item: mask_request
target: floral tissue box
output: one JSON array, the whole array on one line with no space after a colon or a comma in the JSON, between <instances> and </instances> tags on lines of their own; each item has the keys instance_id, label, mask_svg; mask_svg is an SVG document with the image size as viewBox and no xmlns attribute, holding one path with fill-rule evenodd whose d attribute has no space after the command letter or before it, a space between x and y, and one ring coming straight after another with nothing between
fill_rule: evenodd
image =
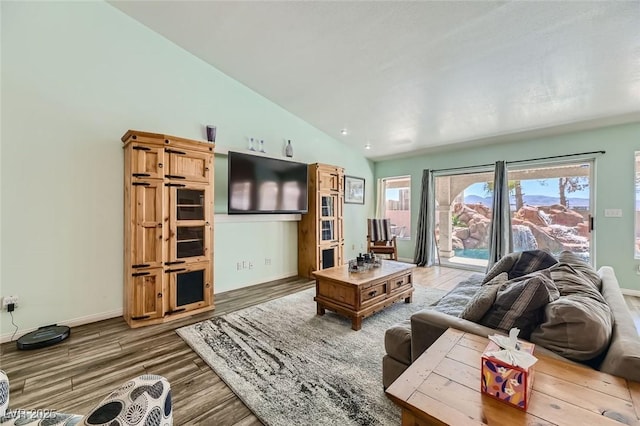
<instances>
[{"instance_id":1,"label":"floral tissue box","mask_svg":"<svg viewBox=\"0 0 640 426\"><path fill-rule=\"evenodd\" d=\"M531 394L534 375L533 365L517 366L518 362L508 355L495 357L499 354L508 353L492 339L482 354L481 377L481 392L499 400L526 411ZM533 358L534 344L528 342L518 341L515 349L523 355Z\"/></svg>"}]
</instances>

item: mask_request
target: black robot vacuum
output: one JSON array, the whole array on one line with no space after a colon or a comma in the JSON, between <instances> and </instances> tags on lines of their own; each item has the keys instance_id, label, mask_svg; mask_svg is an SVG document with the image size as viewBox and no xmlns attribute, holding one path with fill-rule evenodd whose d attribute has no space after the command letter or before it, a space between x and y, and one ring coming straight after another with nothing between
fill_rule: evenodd
<instances>
[{"instance_id":1,"label":"black robot vacuum","mask_svg":"<svg viewBox=\"0 0 640 426\"><path fill-rule=\"evenodd\" d=\"M70 333L70 328L67 326L50 325L41 327L34 331L21 336L17 341L17 348L20 350L28 350L42 348L50 346L60 342L69 337Z\"/></svg>"}]
</instances>

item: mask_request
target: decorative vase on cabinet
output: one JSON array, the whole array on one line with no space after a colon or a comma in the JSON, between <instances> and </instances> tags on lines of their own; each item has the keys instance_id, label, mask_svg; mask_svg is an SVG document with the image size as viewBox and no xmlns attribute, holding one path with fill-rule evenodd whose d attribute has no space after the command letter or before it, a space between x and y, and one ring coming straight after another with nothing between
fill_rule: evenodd
<instances>
[{"instance_id":1,"label":"decorative vase on cabinet","mask_svg":"<svg viewBox=\"0 0 640 426\"><path fill-rule=\"evenodd\" d=\"M309 199L308 208L308 213L302 215L298 228L298 275L312 279L312 272L343 264L344 241L343 228L344 186L344 169L336 166L315 163L309 165L308 170Z\"/></svg>"},{"instance_id":2,"label":"decorative vase on cabinet","mask_svg":"<svg viewBox=\"0 0 640 426\"><path fill-rule=\"evenodd\" d=\"M209 143L166 135L129 130L122 138L125 154L125 264L124 318L131 327L155 324L214 309L212 204L213 196L213 145Z\"/></svg>"}]
</instances>

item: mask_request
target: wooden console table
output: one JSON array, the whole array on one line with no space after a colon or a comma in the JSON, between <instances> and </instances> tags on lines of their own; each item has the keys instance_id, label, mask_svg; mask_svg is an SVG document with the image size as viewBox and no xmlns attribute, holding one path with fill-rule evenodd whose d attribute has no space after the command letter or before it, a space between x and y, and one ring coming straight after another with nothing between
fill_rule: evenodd
<instances>
[{"instance_id":1,"label":"wooden console table","mask_svg":"<svg viewBox=\"0 0 640 426\"><path fill-rule=\"evenodd\" d=\"M381 266L364 272L349 272L348 265L344 265L313 272L316 282L316 293L317 311L318 315L324 315L325 309L329 309L352 319L352 330L360 330L363 319L401 299L408 303L412 302L413 284L413 271L415 265L395 261L383 260Z\"/></svg>"},{"instance_id":2,"label":"wooden console table","mask_svg":"<svg viewBox=\"0 0 640 426\"><path fill-rule=\"evenodd\" d=\"M409 367L386 391L388 397L402 408L402 425L412 426L449 424L454 425L552 424L559 425L640 425L640 383L631 381L534 352L539 361L535 364L535 377L527 413L480 393L480 376L481 354L488 343L488 339L450 328Z\"/></svg>"}]
</instances>

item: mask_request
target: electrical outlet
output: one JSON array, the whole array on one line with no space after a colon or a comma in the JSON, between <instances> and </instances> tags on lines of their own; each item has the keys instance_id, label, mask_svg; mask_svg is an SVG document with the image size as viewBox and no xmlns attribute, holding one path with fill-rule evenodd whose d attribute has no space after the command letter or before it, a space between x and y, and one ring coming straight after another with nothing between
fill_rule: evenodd
<instances>
[{"instance_id":1,"label":"electrical outlet","mask_svg":"<svg viewBox=\"0 0 640 426\"><path fill-rule=\"evenodd\" d=\"M3 296L2 304L3 310L7 310L7 308L9 304L13 304L14 305L14 309L17 308L18 302L18 297L16 296L5 296L4 298Z\"/></svg>"},{"instance_id":2,"label":"electrical outlet","mask_svg":"<svg viewBox=\"0 0 640 426\"><path fill-rule=\"evenodd\" d=\"M265 264L266 266L270 266L271 264L271 259L269 258L265 258Z\"/></svg>"},{"instance_id":3,"label":"electrical outlet","mask_svg":"<svg viewBox=\"0 0 640 426\"><path fill-rule=\"evenodd\" d=\"M604 216L607 217L622 217L622 210L620 209L605 209L604 212Z\"/></svg>"}]
</instances>

